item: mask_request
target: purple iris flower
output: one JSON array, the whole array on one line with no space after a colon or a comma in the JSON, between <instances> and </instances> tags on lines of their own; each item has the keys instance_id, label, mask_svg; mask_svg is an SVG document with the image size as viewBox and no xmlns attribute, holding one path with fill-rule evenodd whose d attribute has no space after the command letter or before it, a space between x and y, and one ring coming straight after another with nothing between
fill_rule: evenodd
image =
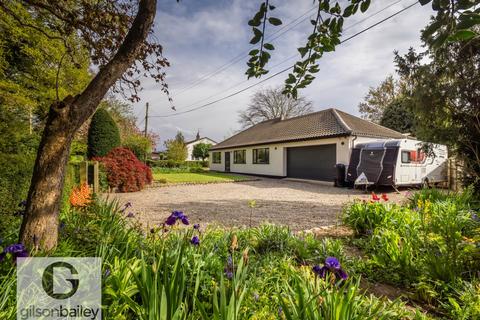
<instances>
[{"instance_id":1,"label":"purple iris flower","mask_svg":"<svg viewBox=\"0 0 480 320\"><path fill-rule=\"evenodd\" d=\"M475 222L480 222L480 217L475 213L473 213L472 216L472 220L477 221Z\"/></svg>"},{"instance_id":2,"label":"purple iris flower","mask_svg":"<svg viewBox=\"0 0 480 320\"><path fill-rule=\"evenodd\" d=\"M183 224L188 225L189 225L189 222L188 217L183 214L183 212L179 211L173 211L170 216L166 219L165 224L171 226L175 224L177 220L181 220Z\"/></svg>"},{"instance_id":3,"label":"purple iris flower","mask_svg":"<svg viewBox=\"0 0 480 320\"><path fill-rule=\"evenodd\" d=\"M197 246L200 244L200 241L198 236L193 236L190 242L194 245Z\"/></svg>"},{"instance_id":4,"label":"purple iris flower","mask_svg":"<svg viewBox=\"0 0 480 320\"><path fill-rule=\"evenodd\" d=\"M348 276L346 272L342 269L340 264L338 260L334 257L327 257L324 263L323 267L316 265L312 268L314 273L318 276L322 278L325 278L328 272L335 274L335 276L344 280L348 278Z\"/></svg>"},{"instance_id":5,"label":"purple iris flower","mask_svg":"<svg viewBox=\"0 0 480 320\"><path fill-rule=\"evenodd\" d=\"M108 267L105 271L104 275L106 276L104 277L108 277L111 273L110 269Z\"/></svg>"},{"instance_id":6,"label":"purple iris flower","mask_svg":"<svg viewBox=\"0 0 480 320\"><path fill-rule=\"evenodd\" d=\"M165 224L171 226L175 224L177 219L177 218L172 215L171 215L166 219Z\"/></svg>"},{"instance_id":7,"label":"purple iris flower","mask_svg":"<svg viewBox=\"0 0 480 320\"><path fill-rule=\"evenodd\" d=\"M127 215L127 218L133 218L134 217L134 213L133 212L129 212Z\"/></svg>"},{"instance_id":8,"label":"purple iris flower","mask_svg":"<svg viewBox=\"0 0 480 320\"><path fill-rule=\"evenodd\" d=\"M5 256L9 253L12 254L13 257L16 261L16 258L21 257L28 257L28 252L23 244L19 243L17 244L13 244L6 247L4 249L2 253L0 253L0 262L4 260Z\"/></svg>"},{"instance_id":9,"label":"purple iris flower","mask_svg":"<svg viewBox=\"0 0 480 320\"><path fill-rule=\"evenodd\" d=\"M197 230L200 228L200 225L198 224L194 224L193 227L196 231Z\"/></svg>"}]
</instances>

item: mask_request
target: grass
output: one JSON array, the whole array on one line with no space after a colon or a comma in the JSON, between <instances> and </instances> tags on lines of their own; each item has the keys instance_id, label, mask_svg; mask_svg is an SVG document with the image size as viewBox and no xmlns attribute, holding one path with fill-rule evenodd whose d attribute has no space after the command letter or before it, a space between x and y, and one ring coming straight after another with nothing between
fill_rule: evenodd
<instances>
[{"instance_id":1,"label":"grass","mask_svg":"<svg viewBox=\"0 0 480 320\"><path fill-rule=\"evenodd\" d=\"M153 175L154 180L165 183L185 183L200 184L204 183L227 182L232 182L245 181L250 179L244 176L215 172L203 172L199 173L187 172L170 173L154 172Z\"/></svg>"}]
</instances>

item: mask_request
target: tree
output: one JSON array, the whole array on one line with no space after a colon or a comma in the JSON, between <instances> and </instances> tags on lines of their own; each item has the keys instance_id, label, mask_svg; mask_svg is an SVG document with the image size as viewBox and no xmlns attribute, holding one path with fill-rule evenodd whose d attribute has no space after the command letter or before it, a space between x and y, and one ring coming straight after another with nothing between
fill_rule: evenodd
<instances>
[{"instance_id":1,"label":"tree","mask_svg":"<svg viewBox=\"0 0 480 320\"><path fill-rule=\"evenodd\" d=\"M180 161L185 161L187 157L188 153L188 152L183 134L181 132L177 132L177 133L174 139L172 139L165 141L166 152L167 160Z\"/></svg>"},{"instance_id":2,"label":"tree","mask_svg":"<svg viewBox=\"0 0 480 320\"><path fill-rule=\"evenodd\" d=\"M419 137L426 141L447 144L451 152L464 163L465 185L473 184L476 192L480 195L480 73L480 38L450 43L440 48L436 48L429 38L424 35L428 28L423 33L423 40L427 49L426 53L418 54L412 49L403 56L397 54L395 59L399 73L403 76L412 78L413 85L408 97L417 119L417 129ZM429 62L424 63L422 59L424 54L428 54Z\"/></svg>"},{"instance_id":3,"label":"tree","mask_svg":"<svg viewBox=\"0 0 480 320\"><path fill-rule=\"evenodd\" d=\"M92 119L88 133L88 156L89 158L106 156L111 150L121 145L119 129L117 125L106 109L100 108L95 113Z\"/></svg>"},{"instance_id":4,"label":"tree","mask_svg":"<svg viewBox=\"0 0 480 320\"><path fill-rule=\"evenodd\" d=\"M194 158L199 158L203 160L201 161L205 161L205 159L209 157L209 151L212 146L211 144L205 143L199 143L195 145L194 145L192 154Z\"/></svg>"},{"instance_id":5,"label":"tree","mask_svg":"<svg viewBox=\"0 0 480 320\"><path fill-rule=\"evenodd\" d=\"M370 87L368 93L364 98L363 102L359 103L358 108L360 113L363 118L376 123L380 123L384 111L388 106L392 104L399 94L399 86L398 82L394 79L392 75L390 75L383 81L382 81L378 87Z\"/></svg>"},{"instance_id":6,"label":"tree","mask_svg":"<svg viewBox=\"0 0 480 320\"><path fill-rule=\"evenodd\" d=\"M146 154L150 154L152 151L152 142L150 138L140 134L132 134L124 138L122 145L132 151L138 159L143 159L145 155Z\"/></svg>"},{"instance_id":7,"label":"tree","mask_svg":"<svg viewBox=\"0 0 480 320\"><path fill-rule=\"evenodd\" d=\"M283 94L281 88L258 90L253 96L247 109L239 113L239 123L245 128L266 120L278 118L289 118L306 114L312 112L312 103L303 98L294 99Z\"/></svg>"},{"instance_id":8,"label":"tree","mask_svg":"<svg viewBox=\"0 0 480 320\"><path fill-rule=\"evenodd\" d=\"M406 103L405 99L398 98L393 101L383 110L379 124L402 133L406 133L415 134L415 116Z\"/></svg>"},{"instance_id":9,"label":"tree","mask_svg":"<svg viewBox=\"0 0 480 320\"><path fill-rule=\"evenodd\" d=\"M0 0L0 10L13 18L18 25L30 28L39 35L48 39L57 40L57 45L64 49L63 59L59 62L60 68L64 60L70 60L75 65L75 53L81 50L88 53L91 63L98 66L98 71L87 85L74 95L68 95L62 99L58 96L49 108L48 114L38 150L27 200L26 211L21 227L19 241L30 247L35 247L49 250L56 246L58 235L58 216L62 190L65 178L65 169L71 143L76 132L85 121L92 116L108 90L121 80L122 86L113 87L117 92L126 87L130 89L132 99L138 100L137 90L140 84L137 75L149 74L159 82L164 83L162 68L168 65L161 55L163 47L148 40L156 12L156 0L140 0L136 9L137 1L120 1L107 0L92 3L88 0L54 1L30 0L25 2ZM22 16L17 11L18 7L22 7ZM153 61L148 58L154 56ZM165 84L162 88L166 91Z\"/></svg>"}]
</instances>

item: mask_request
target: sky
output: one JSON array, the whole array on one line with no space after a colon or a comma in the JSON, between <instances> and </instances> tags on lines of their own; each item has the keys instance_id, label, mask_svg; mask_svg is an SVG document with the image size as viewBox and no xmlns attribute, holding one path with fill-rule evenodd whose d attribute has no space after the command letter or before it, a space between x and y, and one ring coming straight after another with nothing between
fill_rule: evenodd
<instances>
[{"instance_id":1,"label":"sky","mask_svg":"<svg viewBox=\"0 0 480 320\"><path fill-rule=\"evenodd\" d=\"M252 33L247 23L255 13L262 1L250 0L159 0L154 30L154 36L164 48L164 55L172 65L165 69L168 86L177 112L188 110L223 97L247 87L293 64L296 58L286 59L298 53L296 48L303 46L312 28L309 20L316 14L312 0L271 0L275 6L274 15L284 21L282 26L266 28L267 37L274 38L271 42L275 47L269 65L270 73L260 79L247 79L245 74ZM299 94L312 102L315 111L333 107L358 116L358 105L371 87L376 86L390 74L394 74L393 51L405 53L409 47L420 48L420 30L427 24L432 11L430 6L423 7L418 4L393 18L338 46L335 52L325 54L320 61L320 71L312 84L308 88L301 90ZM163 141L172 138L180 130L187 140L194 139L197 132L219 142L239 131L238 113L246 108L254 92L263 88L281 86L289 73L283 73L242 93L194 112L178 115L171 108L166 96L154 81L144 79L141 101L134 104L134 114L138 116L138 127L144 128L145 102L150 103L149 131L161 136L156 149L163 149ZM413 0L375 0L367 11L346 19L344 25L344 39L362 30L411 4Z\"/></svg>"}]
</instances>

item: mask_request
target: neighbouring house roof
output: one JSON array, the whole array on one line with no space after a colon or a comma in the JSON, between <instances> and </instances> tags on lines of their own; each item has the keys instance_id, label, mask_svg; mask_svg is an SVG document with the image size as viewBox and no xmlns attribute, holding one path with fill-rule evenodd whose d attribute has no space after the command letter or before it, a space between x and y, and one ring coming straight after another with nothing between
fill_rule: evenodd
<instances>
[{"instance_id":1,"label":"neighbouring house roof","mask_svg":"<svg viewBox=\"0 0 480 320\"><path fill-rule=\"evenodd\" d=\"M200 140L206 139L214 143L218 143L212 139L211 139L207 137L203 137L201 138L197 138L193 140L189 141L186 141L185 143L186 145L196 142Z\"/></svg>"},{"instance_id":2,"label":"neighbouring house roof","mask_svg":"<svg viewBox=\"0 0 480 320\"><path fill-rule=\"evenodd\" d=\"M357 117L336 109L331 108L321 111L283 120L279 118L262 122L247 129L223 141L211 148L212 150L284 142L297 141L353 135L377 138L401 138L405 137L401 133Z\"/></svg>"}]
</instances>

